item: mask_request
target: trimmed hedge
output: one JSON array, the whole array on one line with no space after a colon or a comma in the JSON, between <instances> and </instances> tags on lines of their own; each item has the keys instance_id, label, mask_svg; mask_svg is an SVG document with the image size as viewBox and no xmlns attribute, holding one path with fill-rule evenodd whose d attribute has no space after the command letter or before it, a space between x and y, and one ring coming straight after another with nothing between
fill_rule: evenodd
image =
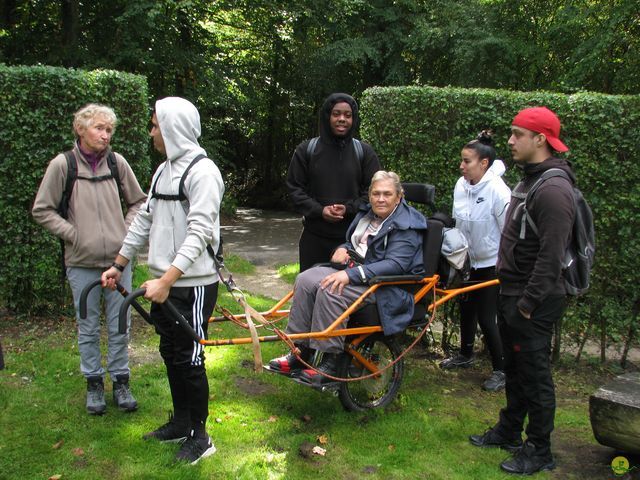
<instances>
[{"instance_id":1,"label":"trimmed hedge","mask_svg":"<svg viewBox=\"0 0 640 480\"><path fill-rule=\"evenodd\" d=\"M492 128L496 134L498 156L506 159L508 171L505 179L512 188L519 177L518 169L512 167L507 145L511 121L519 110L528 106L545 105L555 111L561 119L563 127L561 137L571 150L564 156L571 161L578 178L578 183L594 212L597 237L596 265L593 274L593 284L589 293L572 303L565 317L566 332L579 341L592 324L600 327L600 335L616 342L633 331L633 308L640 301L637 286L640 282L640 160L640 96L615 96L591 93L568 95L544 92L518 92L499 90L422 87L375 87L365 91L361 102L363 138L373 145L386 169L396 171L404 181L428 182L436 186L438 208L451 211L453 189L459 174L460 153L462 146L473 139L481 129Z\"/></svg>"},{"instance_id":2,"label":"trimmed hedge","mask_svg":"<svg viewBox=\"0 0 640 480\"><path fill-rule=\"evenodd\" d=\"M89 102L105 103L114 109L119 121L112 143L114 149L125 156L143 187L148 183L150 172L149 142L147 129L149 118L147 84L145 77L113 71L85 71L42 66L30 67L9 67L0 65L0 171L0 216L3 225L0 231L0 304L16 312L28 312L42 310L50 306L63 304L67 296L60 289L60 246L56 239L33 221L30 212L36 192L49 161L58 153L72 147L74 138L72 130L73 113Z\"/></svg>"}]
</instances>

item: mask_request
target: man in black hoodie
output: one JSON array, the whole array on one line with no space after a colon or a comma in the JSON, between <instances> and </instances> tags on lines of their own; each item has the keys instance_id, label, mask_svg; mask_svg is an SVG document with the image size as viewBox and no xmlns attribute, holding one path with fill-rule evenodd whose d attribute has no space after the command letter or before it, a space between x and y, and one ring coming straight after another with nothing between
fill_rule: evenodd
<instances>
[{"instance_id":1,"label":"man in black hoodie","mask_svg":"<svg viewBox=\"0 0 640 480\"><path fill-rule=\"evenodd\" d=\"M373 174L381 168L377 155L370 145L352 138L359 125L358 105L350 95L335 92L326 99L319 113L319 138L302 142L295 150L288 170L287 185L295 210L304 216L303 221L304 228L299 242L300 272L306 270L317 263L328 262L333 250L345 241L345 234L360 205L367 202L367 192Z\"/></svg>"},{"instance_id":2,"label":"man in black hoodie","mask_svg":"<svg viewBox=\"0 0 640 480\"><path fill-rule=\"evenodd\" d=\"M555 395L550 365L550 351L553 325L562 317L566 304L566 291L562 274L564 253L570 239L575 211L572 183L576 180L568 161L553 156L553 151L564 152L569 150L559 138L560 122L555 113L545 107L523 109L513 120L509 144L514 162L524 169L522 188L514 192L507 212L498 255L497 272L500 283L498 323L504 347L506 383L506 407L501 410L498 423L483 434L470 436L471 444L482 447L500 447L516 453L513 457L503 462L500 467L509 473L528 474L555 468L555 464L550 447L550 435L554 425ZM544 172L551 168L563 169L572 181L559 177L553 177L543 181L527 203L527 214L537 227L537 234L527 220L522 224L523 203L527 193ZM528 419L526 442L522 442L521 435L526 415Z\"/></svg>"}]
</instances>

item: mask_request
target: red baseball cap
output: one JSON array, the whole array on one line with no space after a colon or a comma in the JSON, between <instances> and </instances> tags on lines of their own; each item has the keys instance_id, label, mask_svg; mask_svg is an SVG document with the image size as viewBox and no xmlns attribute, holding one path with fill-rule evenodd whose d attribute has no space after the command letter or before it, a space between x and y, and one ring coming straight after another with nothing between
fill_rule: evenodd
<instances>
[{"instance_id":1,"label":"red baseball cap","mask_svg":"<svg viewBox=\"0 0 640 480\"><path fill-rule=\"evenodd\" d=\"M524 128L545 135L547 141L554 150L560 152L567 152L569 149L559 138L561 126L560 120L554 112L544 106L542 107L534 107L521 110L512 121L512 125Z\"/></svg>"}]
</instances>

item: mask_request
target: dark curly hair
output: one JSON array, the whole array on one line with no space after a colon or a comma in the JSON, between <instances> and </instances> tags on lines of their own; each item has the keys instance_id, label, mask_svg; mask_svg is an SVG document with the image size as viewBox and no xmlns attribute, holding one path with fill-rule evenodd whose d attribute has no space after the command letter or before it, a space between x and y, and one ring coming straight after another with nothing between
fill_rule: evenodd
<instances>
[{"instance_id":1,"label":"dark curly hair","mask_svg":"<svg viewBox=\"0 0 640 480\"><path fill-rule=\"evenodd\" d=\"M467 143L462 149L470 149L475 151L478 155L480 160L487 158L489 167L491 166L496 157L496 152L494 147L493 134L493 130L484 130L479 133L475 139Z\"/></svg>"}]
</instances>

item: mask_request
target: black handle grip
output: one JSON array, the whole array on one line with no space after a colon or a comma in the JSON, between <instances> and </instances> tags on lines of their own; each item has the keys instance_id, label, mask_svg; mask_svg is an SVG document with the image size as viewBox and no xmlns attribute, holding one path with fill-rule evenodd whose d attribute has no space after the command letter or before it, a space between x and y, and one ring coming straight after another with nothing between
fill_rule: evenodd
<instances>
[{"instance_id":1,"label":"black handle grip","mask_svg":"<svg viewBox=\"0 0 640 480\"><path fill-rule=\"evenodd\" d=\"M86 319L87 315L87 298L90 291L96 286L101 284L101 280L99 279L86 285L82 291L80 296L79 307L79 315L81 319Z\"/></svg>"},{"instance_id":2,"label":"black handle grip","mask_svg":"<svg viewBox=\"0 0 640 480\"><path fill-rule=\"evenodd\" d=\"M101 280L96 280L88 284L87 284L81 293L79 305L79 314L81 319L86 319L87 313L87 299L89 294L92 289L101 284ZM148 312L136 301L132 301L132 305L138 313L142 316L145 321L151 325L153 325L153 323ZM116 283L116 288L121 295L126 298L130 293L119 283ZM119 332L121 333L127 333L126 332Z\"/></svg>"},{"instance_id":3,"label":"black handle grip","mask_svg":"<svg viewBox=\"0 0 640 480\"><path fill-rule=\"evenodd\" d=\"M152 323L147 312L135 301L137 297L143 296L146 292L146 289L139 289L133 292L132 292L126 296L124 301L123 301L119 310L119 317L118 330L121 335L127 333L127 313L129 308L132 304L140 314L141 310L144 314L141 313L147 322L152 324Z\"/></svg>"},{"instance_id":4,"label":"black handle grip","mask_svg":"<svg viewBox=\"0 0 640 480\"><path fill-rule=\"evenodd\" d=\"M162 306L168 310L171 315L176 321L186 332L195 342L200 343L202 339L195 331L182 315L171 301L167 299L162 305Z\"/></svg>"}]
</instances>

